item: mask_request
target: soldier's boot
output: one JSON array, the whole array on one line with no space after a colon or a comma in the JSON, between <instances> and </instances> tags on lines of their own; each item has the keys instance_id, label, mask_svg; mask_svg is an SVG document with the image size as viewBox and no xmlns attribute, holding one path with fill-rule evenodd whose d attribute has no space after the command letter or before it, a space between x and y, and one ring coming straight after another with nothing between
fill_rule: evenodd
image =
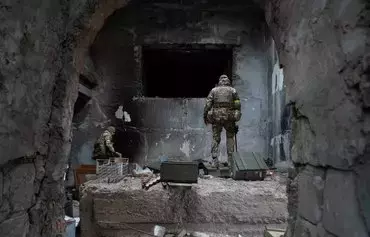
<instances>
[{"instance_id":1,"label":"soldier's boot","mask_svg":"<svg viewBox=\"0 0 370 237\"><path fill-rule=\"evenodd\" d=\"M230 176L231 178L233 175L233 159L232 154L228 154L228 165Z\"/></svg>"},{"instance_id":2,"label":"soldier's boot","mask_svg":"<svg viewBox=\"0 0 370 237\"><path fill-rule=\"evenodd\" d=\"M212 162L211 167L217 169L219 169L219 161L217 157L213 157L212 160Z\"/></svg>"}]
</instances>

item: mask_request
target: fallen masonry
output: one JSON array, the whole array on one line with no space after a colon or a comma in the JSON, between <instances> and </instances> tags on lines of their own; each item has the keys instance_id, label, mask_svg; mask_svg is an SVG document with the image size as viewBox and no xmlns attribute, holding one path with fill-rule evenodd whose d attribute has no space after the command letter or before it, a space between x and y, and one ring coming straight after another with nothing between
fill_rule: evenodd
<instances>
[{"instance_id":1,"label":"fallen masonry","mask_svg":"<svg viewBox=\"0 0 370 237\"><path fill-rule=\"evenodd\" d=\"M81 229L82 237L145 236L144 232L153 233L154 225L159 225L179 232L183 229L192 232L196 231L206 233L210 236L262 236L265 227L278 228L285 228L288 215L287 210L287 199L284 185L278 181L254 181L250 182L219 178L201 179L191 189L173 188L166 189L159 184L146 191L142 189L140 178L130 178L117 183L103 183L98 180L93 180L86 183L81 187Z\"/></svg>"}]
</instances>

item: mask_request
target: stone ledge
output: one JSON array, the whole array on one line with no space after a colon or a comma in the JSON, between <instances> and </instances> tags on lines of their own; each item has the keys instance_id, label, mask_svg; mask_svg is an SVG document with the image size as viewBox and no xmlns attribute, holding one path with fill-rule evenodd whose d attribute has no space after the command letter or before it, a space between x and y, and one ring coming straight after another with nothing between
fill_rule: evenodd
<instances>
[{"instance_id":1,"label":"stone ledge","mask_svg":"<svg viewBox=\"0 0 370 237\"><path fill-rule=\"evenodd\" d=\"M87 229L89 224L99 230L106 229L112 229L123 230L126 224L144 224L148 225L159 224L163 225L180 223L190 225L226 225L235 226L240 225L263 226L271 224L284 225L287 219L287 200L284 189L277 189L279 183L275 181L261 181L251 182L228 180L215 178L207 180L199 179L199 183L193 186L191 190L177 189L164 189L160 184L147 191L141 189L140 179L130 178L116 184L104 184L94 181L86 182L81 203L86 206L81 211L81 218L87 220L94 220L94 223L86 223L82 230ZM90 204L92 211L87 210ZM90 198L92 201L88 205Z\"/></svg>"}]
</instances>

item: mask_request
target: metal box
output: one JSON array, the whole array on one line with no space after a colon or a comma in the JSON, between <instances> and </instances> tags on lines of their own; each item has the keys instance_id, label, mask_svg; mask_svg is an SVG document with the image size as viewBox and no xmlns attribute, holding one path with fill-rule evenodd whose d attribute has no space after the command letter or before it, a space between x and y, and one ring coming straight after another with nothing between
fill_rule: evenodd
<instances>
[{"instance_id":1,"label":"metal box","mask_svg":"<svg viewBox=\"0 0 370 237\"><path fill-rule=\"evenodd\" d=\"M198 179L198 162L183 162L167 161L169 162L165 162L161 163L160 171L161 181L163 182L184 183L197 183Z\"/></svg>"},{"instance_id":2,"label":"metal box","mask_svg":"<svg viewBox=\"0 0 370 237\"><path fill-rule=\"evenodd\" d=\"M233 173L233 177L231 177L235 180L263 180L266 176L267 170L269 169L261 155L258 153L252 152L248 152L242 153L236 152L234 153L233 154L233 168L232 166Z\"/></svg>"}]
</instances>

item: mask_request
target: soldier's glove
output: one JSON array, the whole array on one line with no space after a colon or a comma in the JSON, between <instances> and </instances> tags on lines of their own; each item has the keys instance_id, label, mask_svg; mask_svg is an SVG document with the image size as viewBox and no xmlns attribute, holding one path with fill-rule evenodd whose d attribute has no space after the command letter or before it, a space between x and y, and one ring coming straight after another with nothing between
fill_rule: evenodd
<instances>
[{"instance_id":1,"label":"soldier's glove","mask_svg":"<svg viewBox=\"0 0 370 237\"><path fill-rule=\"evenodd\" d=\"M122 157L122 154L118 152L115 152L115 155L119 157Z\"/></svg>"},{"instance_id":2,"label":"soldier's glove","mask_svg":"<svg viewBox=\"0 0 370 237\"><path fill-rule=\"evenodd\" d=\"M237 125L236 124L234 129L236 130L234 130L235 134L237 134L239 130L239 126Z\"/></svg>"}]
</instances>

